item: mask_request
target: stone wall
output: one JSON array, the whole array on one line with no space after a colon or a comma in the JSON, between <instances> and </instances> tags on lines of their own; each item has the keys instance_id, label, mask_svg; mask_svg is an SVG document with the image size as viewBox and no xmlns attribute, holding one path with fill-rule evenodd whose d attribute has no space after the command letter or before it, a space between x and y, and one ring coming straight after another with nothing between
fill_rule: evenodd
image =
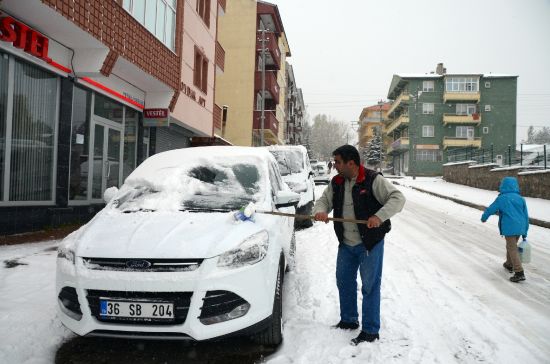
<instances>
[{"instance_id":1,"label":"stone wall","mask_svg":"<svg viewBox=\"0 0 550 364\"><path fill-rule=\"evenodd\" d=\"M550 170L533 171L533 169L519 167L517 168L496 168L495 164L477 165L473 162L465 162L463 163L450 163L443 166L444 173L442 178L448 182L465 185L477 188L498 191L499 186L502 179L509 176L518 178L521 194L526 197L533 197L537 198L550 199Z\"/></svg>"}]
</instances>

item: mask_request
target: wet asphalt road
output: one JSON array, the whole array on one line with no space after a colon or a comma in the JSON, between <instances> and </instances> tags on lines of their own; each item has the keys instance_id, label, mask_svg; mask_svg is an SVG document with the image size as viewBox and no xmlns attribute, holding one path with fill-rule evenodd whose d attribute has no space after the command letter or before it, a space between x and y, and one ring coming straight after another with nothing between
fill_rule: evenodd
<instances>
[{"instance_id":1,"label":"wet asphalt road","mask_svg":"<svg viewBox=\"0 0 550 364\"><path fill-rule=\"evenodd\" d=\"M199 363L204 364L241 364L264 363L266 357L274 353L274 349L255 344L244 338L229 339L224 341L204 343L193 343L178 341L160 341L90 338L77 337L67 341L58 349L54 362L58 364L78 363L101 364L106 363L129 364L147 364L151 363L158 364L180 363L191 364Z\"/></svg>"}]
</instances>

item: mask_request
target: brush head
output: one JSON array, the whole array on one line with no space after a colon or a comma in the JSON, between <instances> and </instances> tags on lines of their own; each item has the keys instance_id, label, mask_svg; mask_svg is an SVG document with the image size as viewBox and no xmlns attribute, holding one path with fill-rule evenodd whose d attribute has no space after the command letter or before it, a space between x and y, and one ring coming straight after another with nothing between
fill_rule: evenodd
<instances>
[{"instance_id":1,"label":"brush head","mask_svg":"<svg viewBox=\"0 0 550 364\"><path fill-rule=\"evenodd\" d=\"M256 208L253 202L250 202L247 206L243 207L238 211L237 211L233 214L235 221L251 221L255 222L253 216L256 210Z\"/></svg>"}]
</instances>

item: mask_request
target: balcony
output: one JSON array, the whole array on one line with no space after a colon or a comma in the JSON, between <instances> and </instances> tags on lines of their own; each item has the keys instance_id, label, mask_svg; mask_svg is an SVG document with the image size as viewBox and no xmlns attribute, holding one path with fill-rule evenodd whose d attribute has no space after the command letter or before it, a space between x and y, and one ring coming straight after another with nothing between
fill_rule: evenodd
<instances>
[{"instance_id":1,"label":"balcony","mask_svg":"<svg viewBox=\"0 0 550 364\"><path fill-rule=\"evenodd\" d=\"M388 147L387 154L394 154L392 155L398 154L405 153L403 152L408 151L409 145L409 138L407 137L402 137L391 143L392 144Z\"/></svg>"},{"instance_id":2,"label":"balcony","mask_svg":"<svg viewBox=\"0 0 550 364\"><path fill-rule=\"evenodd\" d=\"M453 92L445 91L443 96L444 100L444 102L451 101L472 101L479 102L480 100L480 92Z\"/></svg>"},{"instance_id":3,"label":"balcony","mask_svg":"<svg viewBox=\"0 0 550 364\"><path fill-rule=\"evenodd\" d=\"M266 96L265 94L266 99L272 98L275 103L279 104L279 92L280 90L277 81L277 73L274 71L265 71L265 86ZM257 71L255 74L255 93L261 92L262 88L261 76L261 72Z\"/></svg>"},{"instance_id":4,"label":"balcony","mask_svg":"<svg viewBox=\"0 0 550 364\"><path fill-rule=\"evenodd\" d=\"M481 146L481 139L480 137L474 138L470 138L448 137L444 137L443 140L443 145L444 149L446 149L452 147L471 147L480 148Z\"/></svg>"},{"instance_id":5,"label":"balcony","mask_svg":"<svg viewBox=\"0 0 550 364\"><path fill-rule=\"evenodd\" d=\"M395 130L398 130L407 125L408 125L409 121L409 117L407 114L403 114L398 117L398 118L394 120L389 123L385 130L385 133L388 134Z\"/></svg>"},{"instance_id":6,"label":"balcony","mask_svg":"<svg viewBox=\"0 0 550 364\"><path fill-rule=\"evenodd\" d=\"M275 69L280 70L281 66L281 54L278 46L277 37L275 33L270 32L266 32L265 36L266 40L265 47L266 45L266 66L270 66ZM259 56L261 56L262 44L262 32L257 32L257 37L256 48Z\"/></svg>"},{"instance_id":7,"label":"balcony","mask_svg":"<svg viewBox=\"0 0 550 364\"><path fill-rule=\"evenodd\" d=\"M446 114L443 115L443 123L444 125L451 124L473 124L477 126L481 123L481 115L476 113L469 115Z\"/></svg>"},{"instance_id":8,"label":"balcony","mask_svg":"<svg viewBox=\"0 0 550 364\"><path fill-rule=\"evenodd\" d=\"M387 114L390 118L394 112L395 111L399 108L402 108L406 103L407 105L410 98L410 97L407 90L405 90L392 104Z\"/></svg>"},{"instance_id":9,"label":"balcony","mask_svg":"<svg viewBox=\"0 0 550 364\"><path fill-rule=\"evenodd\" d=\"M216 41L215 54L215 62L216 66L218 66L222 72L224 71L225 61L225 51L224 49L218 41Z\"/></svg>"},{"instance_id":10,"label":"balcony","mask_svg":"<svg viewBox=\"0 0 550 364\"><path fill-rule=\"evenodd\" d=\"M264 112L265 118L264 123L264 127L263 131L265 140L272 144L278 144L278 129L279 123L276 117L274 110L269 110ZM254 111L253 116L253 129L257 130L261 133L261 111Z\"/></svg>"}]
</instances>

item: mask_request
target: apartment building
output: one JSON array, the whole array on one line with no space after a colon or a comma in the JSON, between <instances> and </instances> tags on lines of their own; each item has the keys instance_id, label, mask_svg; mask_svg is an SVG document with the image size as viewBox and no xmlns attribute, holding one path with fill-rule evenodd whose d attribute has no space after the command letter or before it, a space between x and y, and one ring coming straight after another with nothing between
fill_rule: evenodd
<instances>
[{"instance_id":1,"label":"apartment building","mask_svg":"<svg viewBox=\"0 0 550 364\"><path fill-rule=\"evenodd\" d=\"M389 102L379 101L376 105L372 105L364 108L363 109L359 117L358 140L358 145L361 156L366 149L369 143L373 138L374 136L379 135L383 137L384 144L387 148L389 138L383 133L388 111L391 105Z\"/></svg>"},{"instance_id":2,"label":"apartment building","mask_svg":"<svg viewBox=\"0 0 550 364\"><path fill-rule=\"evenodd\" d=\"M387 96L392 102L387 114L385 133L392 141L387 151L393 161L394 173L412 175L442 175L442 164L456 160L458 156L482 154L488 157L487 161L498 157L495 151L505 150L508 145L516 145L516 131L517 75L480 74L448 74L440 62L435 72L428 74L394 74Z\"/></svg>"},{"instance_id":3,"label":"apartment building","mask_svg":"<svg viewBox=\"0 0 550 364\"><path fill-rule=\"evenodd\" d=\"M286 83L287 87L285 108L286 112L285 134L284 136L285 144L300 145L303 143L303 137L302 133L305 114L305 108L302 91L301 89L297 87L292 65L287 62L286 65Z\"/></svg>"},{"instance_id":4,"label":"apartment building","mask_svg":"<svg viewBox=\"0 0 550 364\"><path fill-rule=\"evenodd\" d=\"M286 73L286 57L291 56L281 17L277 6L268 2L249 0L233 0L227 3L227 14L219 20L219 39L225 50L226 59L224 73L216 77L216 104L226 109L226 115L222 130L216 128L215 133L221 133L222 137L233 145L250 146L260 145L262 138L265 145L284 144L285 121ZM265 64L265 74L261 74Z\"/></svg>"},{"instance_id":5,"label":"apartment building","mask_svg":"<svg viewBox=\"0 0 550 364\"><path fill-rule=\"evenodd\" d=\"M214 137L214 73L224 61L216 42L218 14L223 14L224 1L196 0L38 0L34 1L2 0L0 6L0 235L36 230L61 224L86 221L104 206L103 193L108 187L120 185L142 160L155 153L175 148L188 147L196 137Z\"/></svg>"}]
</instances>

